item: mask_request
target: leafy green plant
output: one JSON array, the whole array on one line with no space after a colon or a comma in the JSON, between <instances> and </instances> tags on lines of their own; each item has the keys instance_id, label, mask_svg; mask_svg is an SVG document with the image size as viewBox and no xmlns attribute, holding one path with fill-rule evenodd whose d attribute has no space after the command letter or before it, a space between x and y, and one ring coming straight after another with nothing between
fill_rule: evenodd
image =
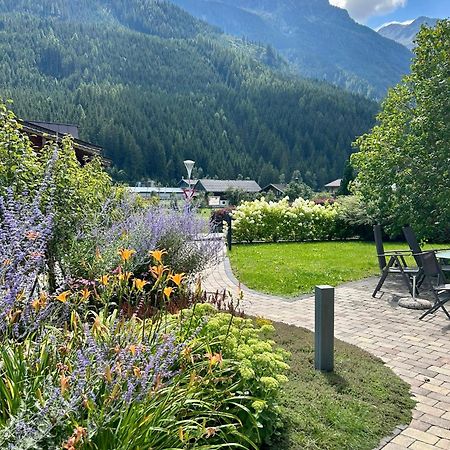
<instances>
[{"instance_id":1,"label":"leafy green plant","mask_svg":"<svg viewBox=\"0 0 450 450\"><path fill-rule=\"evenodd\" d=\"M402 226L410 223L420 238L444 241L450 239L450 203L448 199L450 184L448 156L449 152L450 122L448 117L450 89L449 68L450 36L450 20L438 21L435 28L422 27L417 37L417 46L411 68L411 74L404 77L403 81L390 91L377 118L379 123L370 132L358 138L355 143L360 151L352 156L351 160L358 172L354 187L362 197L370 212L394 235L400 232Z\"/></svg>"}]
</instances>

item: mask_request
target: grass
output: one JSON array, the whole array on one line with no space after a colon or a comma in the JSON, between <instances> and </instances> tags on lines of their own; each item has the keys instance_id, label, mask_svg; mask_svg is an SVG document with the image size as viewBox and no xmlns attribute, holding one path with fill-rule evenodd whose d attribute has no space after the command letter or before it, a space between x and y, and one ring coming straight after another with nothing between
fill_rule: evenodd
<instances>
[{"instance_id":1,"label":"grass","mask_svg":"<svg viewBox=\"0 0 450 450\"><path fill-rule=\"evenodd\" d=\"M315 285L325 284L336 286L345 282L352 281L379 274L379 270L374 243L351 241L345 241L339 242L282 243L270 244L235 245L229 255L233 271L236 277L248 287L261 292L289 297L313 292ZM392 243L387 243L384 249L407 249L406 244ZM437 247L448 247L442 244ZM427 248L436 247L431 244Z\"/></svg>"},{"instance_id":2,"label":"grass","mask_svg":"<svg viewBox=\"0 0 450 450\"><path fill-rule=\"evenodd\" d=\"M282 347L291 352L289 381L286 385L281 396L281 409L285 424L285 428L270 446L266 446L264 450L317 450L321 449L334 450L370 450L377 446L382 438L390 435L396 426L407 424L411 421L411 411L414 405L409 393L409 386L398 377L377 358L354 346L336 340L335 353L335 373L325 374L313 370L314 358L313 348L314 338L312 333L301 328L279 323L274 323L276 330L274 340Z\"/></svg>"}]
</instances>

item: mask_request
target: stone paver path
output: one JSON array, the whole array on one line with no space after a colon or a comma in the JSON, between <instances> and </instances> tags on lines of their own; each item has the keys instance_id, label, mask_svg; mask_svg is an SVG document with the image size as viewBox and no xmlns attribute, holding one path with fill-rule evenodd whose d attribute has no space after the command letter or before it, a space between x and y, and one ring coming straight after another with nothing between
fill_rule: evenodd
<instances>
[{"instance_id":1,"label":"stone paver path","mask_svg":"<svg viewBox=\"0 0 450 450\"><path fill-rule=\"evenodd\" d=\"M441 311L427 319L419 321L420 312L399 308L392 293L399 285L386 283L381 298L374 299L370 296L378 279L372 278L336 287L335 322L335 334L337 338L360 347L381 358L394 372L411 385L412 394L417 402L411 424L382 445L383 450L411 449L416 450L441 449L450 449L450 322ZM293 301L257 293L242 286L244 297L244 309L246 313L314 330L314 300L312 296ZM203 286L209 292L228 290L236 296L239 290L238 283L231 272L227 258L221 264L204 273Z\"/></svg>"}]
</instances>

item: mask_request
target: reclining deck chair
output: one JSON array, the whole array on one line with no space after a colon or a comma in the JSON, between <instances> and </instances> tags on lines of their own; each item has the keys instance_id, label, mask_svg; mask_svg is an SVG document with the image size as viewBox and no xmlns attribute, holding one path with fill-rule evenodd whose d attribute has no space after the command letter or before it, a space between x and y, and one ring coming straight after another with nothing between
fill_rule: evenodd
<instances>
[{"instance_id":1,"label":"reclining deck chair","mask_svg":"<svg viewBox=\"0 0 450 450\"><path fill-rule=\"evenodd\" d=\"M423 252L420 254L414 255L422 260L421 265L425 276L431 280L432 292L435 298L435 302L433 306L424 313L420 318L421 320L428 315L434 313L441 308L450 320L450 314L444 305L450 300L450 284L446 284L445 276L433 250L428 252ZM434 279L437 279L436 283L432 283Z\"/></svg>"},{"instance_id":2,"label":"reclining deck chair","mask_svg":"<svg viewBox=\"0 0 450 450\"><path fill-rule=\"evenodd\" d=\"M450 249L432 249L422 250L422 249L417 240L416 234L414 232L412 228L409 225L402 228L405 238L408 244L419 267L420 267L422 263L420 255L425 252L433 252L435 253L441 251L450 250ZM441 270L444 272L450 272L450 265L441 265ZM424 277L420 280L418 280L418 286L420 287L424 279Z\"/></svg>"},{"instance_id":3,"label":"reclining deck chair","mask_svg":"<svg viewBox=\"0 0 450 450\"><path fill-rule=\"evenodd\" d=\"M401 250L385 251L382 239L382 230L380 225L374 225L374 235L379 265L381 272L381 277L371 297L376 297L376 295L383 285L386 279L389 274L401 274L410 294L414 297L415 293L411 279L420 276L421 270L419 267L408 267L404 257L411 254L411 251L407 250ZM387 262L387 257L389 257L389 262Z\"/></svg>"}]
</instances>

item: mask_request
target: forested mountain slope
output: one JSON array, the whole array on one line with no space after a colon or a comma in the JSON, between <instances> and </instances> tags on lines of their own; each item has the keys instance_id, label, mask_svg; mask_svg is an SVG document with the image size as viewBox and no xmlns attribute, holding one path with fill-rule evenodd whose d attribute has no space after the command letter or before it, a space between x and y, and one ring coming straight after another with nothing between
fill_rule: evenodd
<instances>
[{"instance_id":1,"label":"forested mountain slope","mask_svg":"<svg viewBox=\"0 0 450 450\"><path fill-rule=\"evenodd\" d=\"M345 160L351 150L351 140L372 126L377 105L363 98L346 93L323 83L301 80L287 74L284 62L269 48L247 45L228 37L169 3L146 0L9 0L0 2L0 50L1 54L0 97L14 99L13 109L24 119L70 122L80 124L80 137L105 147L107 155L122 172L122 177L130 182L150 177L165 182L178 180L184 172L182 161L187 158L194 159L205 175L232 178L239 174L265 181L276 181L280 172L289 175L298 168L307 181L316 186L340 175Z\"/></svg>"},{"instance_id":2,"label":"forested mountain slope","mask_svg":"<svg viewBox=\"0 0 450 450\"><path fill-rule=\"evenodd\" d=\"M312 78L323 79L352 91L375 98L383 98L388 88L399 82L402 76L409 72L409 66L412 55L407 49L381 36L371 29L353 21L345 10L330 5L328 0L171 0L195 16L220 27L229 34L272 45L294 65L300 74Z\"/></svg>"}]
</instances>

